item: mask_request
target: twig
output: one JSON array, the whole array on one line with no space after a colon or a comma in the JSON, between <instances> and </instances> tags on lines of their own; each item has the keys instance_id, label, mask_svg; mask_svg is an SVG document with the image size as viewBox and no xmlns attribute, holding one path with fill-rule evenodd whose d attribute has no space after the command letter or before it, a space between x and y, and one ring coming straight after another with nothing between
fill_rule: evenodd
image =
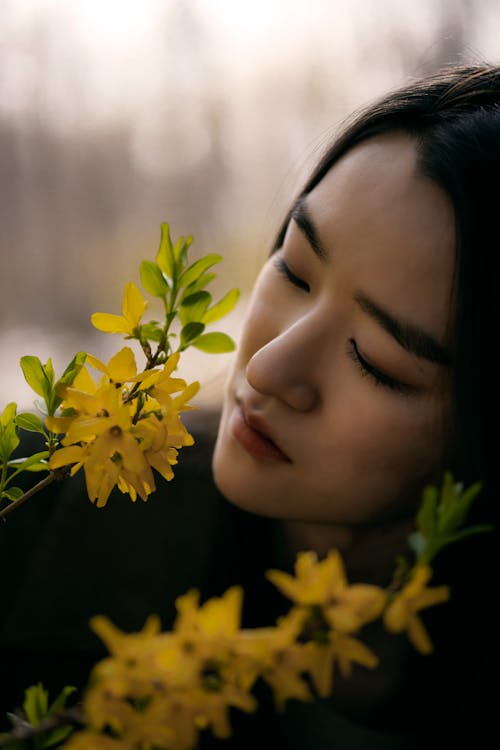
<instances>
[{"instance_id":1,"label":"twig","mask_svg":"<svg viewBox=\"0 0 500 750\"><path fill-rule=\"evenodd\" d=\"M4 520L10 513L21 505L34 495L57 480L65 478L68 472L68 467L63 467L55 471L51 471L47 476L23 494L23 495L0 511L0 520Z\"/></svg>"}]
</instances>

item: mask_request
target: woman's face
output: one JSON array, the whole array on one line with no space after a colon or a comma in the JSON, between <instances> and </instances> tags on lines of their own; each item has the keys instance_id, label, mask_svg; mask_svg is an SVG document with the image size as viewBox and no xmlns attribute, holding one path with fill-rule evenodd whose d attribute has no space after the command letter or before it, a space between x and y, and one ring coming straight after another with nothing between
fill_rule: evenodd
<instances>
[{"instance_id":1,"label":"woman's face","mask_svg":"<svg viewBox=\"0 0 500 750\"><path fill-rule=\"evenodd\" d=\"M417 172L415 143L404 134L391 134L368 139L341 158L314 189L296 204L281 247L265 264L254 289L235 362L227 386L214 460L215 481L228 499L246 510L282 519L325 523L356 524L400 517L414 511L424 483L438 479L447 453L450 394L451 299L455 251L454 215L450 201L440 187Z\"/></svg>"}]
</instances>

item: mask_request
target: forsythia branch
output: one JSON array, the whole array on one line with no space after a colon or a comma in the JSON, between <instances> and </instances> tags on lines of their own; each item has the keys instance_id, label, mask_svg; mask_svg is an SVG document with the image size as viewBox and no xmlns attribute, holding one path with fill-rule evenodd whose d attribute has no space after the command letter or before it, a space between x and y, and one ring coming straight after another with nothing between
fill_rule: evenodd
<instances>
[{"instance_id":1,"label":"forsythia branch","mask_svg":"<svg viewBox=\"0 0 500 750\"><path fill-rule=\"evenodd\" d=\"M30 724L17 715L11 714L12 720L16 723L14 727L11 731L0 734L0 748L6 747L15 742L23 741L32 739L54 729L70 726L76 729L85 725L85 721L82 709L77 706L72 708L63 710L56 713L47 715L38 724L34 725Z\"/></svg>"},{"instance_id":2,"label":"forsythia branch","mask_svg":"<svg viewBox=\"0 0 500 750\"><path fill-rule=\"evenodd\" d=\"M66 478L69 473L69 467L61 467L63 468L52 471L43 479L23 494L23 495L0 511L0 520L5 520L8 515L23 504L34 495L53 483L54 482Z\"/></svg>"}]
</instances>

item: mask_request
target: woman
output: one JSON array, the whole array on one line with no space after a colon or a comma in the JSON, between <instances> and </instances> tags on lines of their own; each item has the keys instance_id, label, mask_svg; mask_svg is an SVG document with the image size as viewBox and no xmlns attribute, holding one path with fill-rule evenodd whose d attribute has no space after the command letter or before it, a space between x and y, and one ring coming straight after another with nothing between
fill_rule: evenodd
<instances>
[{"instance_id":1,"label":"woman","mask_svg":"<svg viewBox=\"0 0 500 750\"><path fill-rule=\"evenodd\" d=\"M228 382L214 458L215 480L225 497L244 510L278 519L286 565L298 550L313 549L321 555L334 546L343 552L351 579L387 585L396 555L402 552L425 484L438 482L447 468L461 481L485 480L480 516L491 503L499 481L492 473L494 401L487 330L493 317L493 260L499 248L495 186L500 172L500 68L493 66L453 69L406 87L365 110L329 149L295 201L253 292L233 371ZM374 649L385 654L380 670L336 683L333 704L354 716L385 711L413 669L401 645L380 633L370 633ZM447 571L456 601L443 617L456 616L444 626L459 631L475 613L471 591L487 568L490 542L481 537L479 559L472 546L458 549ZM452 683L453 666L450 673L432 686L432 670L419 672L432 699L420 720L429 731L437 720L438 694ZM440 642L442 660L457 658L471 643L459 637L455 656ZM469 677L479 681L473 688L480 692L485 666L479 661ZM471 712L472 694L463 688L462 709ZM417 712L415 703L408 713L407 735ZM483 624L476 627L477 637L487 639ZM399 700L399 719L406 708Z\"/></svg>"},{"instance_id":2,"label":"woman","mask_svg":"<svg viewBox=\"0 0 500 750\"><path fill-rule=\"evenodd\" d=\"M313 549L322 557L332 546L341 550L350 580L388 585L396 556L404 552L424 485L439 482L445 469L467 484L482 478L485 485L474 514L489 521L498 481L492 469L495 390L492 386L491 345L487 332L493 314L493 258L498 246L495 185L500 169L500 68L493 66L453 69L414 83L364 110L330 147L293 205L255 288L225 396L213 461L216 490L199 460L211 454L212 444L191 424L200 451L182 457L176 477L176 505L150 503L140 507L109 502L103 522L68 482L64 487L65 499L50 512L39 502L30 513L41 513L46 526L42 537L33 519L28 529L34 539L32 560L14 565L19 544L11 527L2 550L9 571L6 614L0 640L18 684L51 677L53 685L82 678L103 652L88 631L88 617L102 611L124 630L140 627L148 613L159 612L171 623L173 598L195 585L207 596L219 594L234 582L245 586L245 625L268 625L288 606L262 575L269 567L291 568L297 550ZM369 626L363 635L382 660L377 671L358 669L348 681L336 678L333 698L312 704L291 703L277 716L264 692L259 716L235 716L235 736L225 746L243 748L265 741L289 748L410 748L482 736L493 723L491 692L485 688L485 662L491 659L491 614L485 607L487 566L492 560L493 534L468 539L443 553L434 579L451 585L452 602L430 611L427 621L436 650L431 658L414 654L404 638L386 634L380 626ZM26 543L26 522L15 518Z\"/></svg>"}]
</instances>

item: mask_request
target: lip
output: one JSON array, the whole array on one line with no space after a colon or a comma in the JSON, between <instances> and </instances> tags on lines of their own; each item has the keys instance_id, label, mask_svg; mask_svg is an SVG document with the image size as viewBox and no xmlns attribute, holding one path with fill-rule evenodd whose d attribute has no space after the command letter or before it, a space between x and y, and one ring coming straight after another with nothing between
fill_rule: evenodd
<instances>
[{"instance_id":1,"label":"lip","mask_svg":"<svg viewBox=\"0 0 500 750\"><path fill-rule=\"evenodd\" d=\"M289 458L274 442L269 434L269 430L264 420L256 415L245 411L241 405L236 404L230 419L229 429L232 435L251 456L257 459L270 461L292 463Z\"/></svg>"}]
</instances>

